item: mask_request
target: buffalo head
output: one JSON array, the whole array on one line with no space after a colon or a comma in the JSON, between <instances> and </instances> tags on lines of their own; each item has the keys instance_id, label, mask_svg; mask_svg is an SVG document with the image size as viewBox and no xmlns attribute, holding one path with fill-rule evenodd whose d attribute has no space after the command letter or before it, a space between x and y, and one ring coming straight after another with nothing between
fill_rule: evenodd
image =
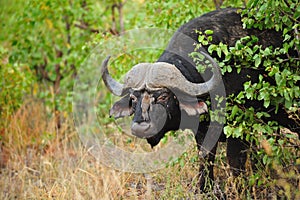
<instances>
[{"instance_id":1,"label":"buffalo head","mask_svg":"<svg viewBox=\"0 0 300 200\"><path fill-rule=\"evenodd\" d=\"M163 134L171 130L177 130L182 127L182 115L190 116L198 119L200 114L207 112L207 107L205 103L197 99L198 96L208 93L220 84L222 80L218 66L214 60L209 56L204 54L212 65L213 76L207 82L203 83L195 83L188 81L174 65L165 62L147 63L141 63L134 66L126 75L122 84L113 79L110 75L107 68L110 57L107 57L102 64L102 78L107 88L115 95L122 96L121 100L117 101L110 110L110 116L117 118L133 115L133 120L131 126L131 131L133 135L142 138L149 138L157 134Z\"/></svg>"}]
</instances>

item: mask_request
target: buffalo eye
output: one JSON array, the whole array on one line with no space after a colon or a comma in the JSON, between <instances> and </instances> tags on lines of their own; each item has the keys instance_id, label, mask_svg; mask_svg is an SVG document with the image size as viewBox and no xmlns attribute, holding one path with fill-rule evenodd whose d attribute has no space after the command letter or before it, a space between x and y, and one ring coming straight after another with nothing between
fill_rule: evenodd
<instances>
[{"instance_id":1,"label":"buffalo eye","mask_svg":"<svg viewBox=\"0 0 300 200\"><path fill-rule=\"evenodd\" d=\"M132 112L135 112L135 108L138 101L138 99L135 95L131 94L130 95L130 107L132 108Z\"/></svg>"},{"instance_id":2,"label":"buffalo eye","mask_svg":"<svg viewBox=\"0 0 300 200\"><path fill-rule=\"evenodd\" d=\"M168 101L169 99L169 94L168 93L164 93L162 94L157 98L157 102L160 103L164 103Z\"/></svg>"},{"instance_id":3,"label":"buffalo eye","mask_svg":"<svg viewBox=\"0 0 300 200\"><path fill-rule=\"evenodd\" d=\"M135 95L131 94L130 95L130 100L134 103L138 102L137 101L137 97Z\"/></svg>"}]
</instances>

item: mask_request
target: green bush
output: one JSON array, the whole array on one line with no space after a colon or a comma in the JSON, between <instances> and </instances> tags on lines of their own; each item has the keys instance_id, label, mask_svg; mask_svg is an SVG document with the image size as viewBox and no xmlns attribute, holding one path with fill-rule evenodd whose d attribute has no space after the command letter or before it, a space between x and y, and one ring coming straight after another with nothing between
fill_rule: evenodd
<instances>
[{"instance_id":1,"label":"green bush","mask_svg":"<svg viewBox=\"0 0 300 200\"><path fill-rule=\"evenodd\" d=\"M19 108L23 101L24 96L31 93L31 86L34 81L34 77L28 65L16 64L10 64L8 61L8 50L0 46L0 104L0 119L1 123L5 122L6 118L11 115Z\"/></svg>"},{"instance_id":2,"label":"green bush","mask_svg":"<svg viewBox=\"0 0 300 200\"><path fill-rule=\"evenodd\" d=\"M258 83L246 82L243 90L236 96L231 95L227 99L227 111L226 120L228 124L224 127L224 131L227 137L231 137L244 139L255 146L252 146L251 158L254 158L252 165L259 170L250 176L248 184L259 189L271 187L277 195L292 198L299 194L299 189L291 182L300 181L293 174L297 173L297 165L299 165L299 153L297 134L288 131L279 126L277 122L271 120L266 123L262 118L267 119L271 116L266 112L255 112L253 107L247 108L242 105L248 100L258 100L263 101L263 105L266 109L271 105L276 107L275 113L280 106L290 113L290 117L297 119L299 123L300 90L299 86L300 76L299 64L300 66L299 26L300 4L295 2L277 1L258 1L252 0L248 2L246 9L240 11L242 15L243 26L246 28L257 28L263 30L274 29L282 33L282 48L264 47L257 45L258 38L253 36L249 36L242 38L236 42L235 46L229 46L223 43L217 44L211 44L213 31L207 31L199 36L200 46L204 45L208 46L209 53L217 55L223 73L231 73L234 67L238 72L243 68L263 69L264 73L260 75ZM273 79L276 84L271 84L267 79ZM274 187L280 183L279 188ZM192 55L197 57L197 52ZM293 50L294 56L290 55Z\"/></svg>"}]
</instances>

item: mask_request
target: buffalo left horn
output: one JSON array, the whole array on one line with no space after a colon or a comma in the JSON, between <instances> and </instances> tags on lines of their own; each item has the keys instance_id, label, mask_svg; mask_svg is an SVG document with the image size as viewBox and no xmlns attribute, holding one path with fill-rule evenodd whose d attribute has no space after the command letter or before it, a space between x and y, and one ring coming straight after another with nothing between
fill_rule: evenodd
<instances>
[{"instance_id":1,"label":"buffalo left horn","mask_svg":"<svg viewBox=\"0 0 300 200\"><path fill-rule=\"evenodd\" d=\"M124 85L118 82L110 76L107 66L108 66L108 62L110 58L110 56L107 56L105 60L103 61L102 66L101 72L102 76L102 78L105 84L110 91L111 92L115 95L118 96L122 96L123 94L123 89Z\"/></svg>"},{"instance_id":2,"label":"buffalo left horn","mask_svg":"<svg viewBox=\"0 0 300 200\"><path fill-rule=\"evenodd\" d=\"M203 52L201 52L205 57L205 58L209 60L212 65L212 70L213 74L211 78L207 81L203 83L193 83L188 81L184 78L178 78L177 83L177 85L176 83L178 89L187 93L194 96L199 96L209 92L214 89L218 87L222 82L222 78L220 70L218 65L211 56Z\"/></svg>"}]
</instances>

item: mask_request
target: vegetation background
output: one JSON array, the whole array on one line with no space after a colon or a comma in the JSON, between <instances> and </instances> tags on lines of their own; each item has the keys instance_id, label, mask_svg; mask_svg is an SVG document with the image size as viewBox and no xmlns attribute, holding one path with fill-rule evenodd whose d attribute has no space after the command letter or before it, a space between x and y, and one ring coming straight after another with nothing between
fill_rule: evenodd
<instances>
[{"instance_id":1,"label":"vegetation background","mask_svg":"<svg viewBox=\"0 0 300 200\"><path fill-rule=\"evenodd\" d=\"M299 65L299 58L280 59L281 55L288 55L290 49L299 52L300 5L298 0L246 0L242 1L232 0L183 0L179 1L141 0L1 0L0 4L0 125L0 199L177 199L219 198L226 194L229 199L300 199L300 163L299 140L292 131L277 126L276 122L270 121L267 125L261 122L261 117L268 117L268 113L256 113L251 109L246 109L240 106L245 99L253 98L263 100L266 107L272 104L282 104L290 113L291 117L299 119L299 101L300 91L295 82L300 80ZM195 193L197 189L197 170L198 163L196 147L192 147L178 159L166 165L165 169L149 174L122 173L99 164L82 145L74 127L72 116L72 87L80 65L96 45L113 37L117 37L124 31L139 28L156 27L175 30L182 24L204 13L226 7L247 7L242 14L245 28L275 29L283 33L283 47L279 49L268 48L263 49L255 44L256 38L249 37L241 39L234 48L221 44L211 46L209 33L199 37L199 41L210 46L210 52L220 57L225 56L224 62L219 62L223 72L230 72L233 67L265 67L267 75L275 79L277 86L272 86L260 78L260 84L246 83L244 91L236 97L229 97L228 106L231 111L226 118L231 124L224 128L225 133L234 137L243 137L255 144L248 157L255 157L256 163L247 162L247 171L239 177L234 179L229 172L225 156L225 144L221 144L215 163L216 182L206 194ZM99 105L100 122L113 135L120 131L108 116L108 110L111 104L109 95L104 92L104 104ZM132 66L132 56L122 56L116 62L115 76L122 74ZM136 139L126 137L119 134L121 144L135 150L146 144ZM160 52L153 52L150 57L142 54L134 57L135 61L155 61ZM235 66L228 65L230 59L244 60Z\"/></svg>"}]
</instances>

